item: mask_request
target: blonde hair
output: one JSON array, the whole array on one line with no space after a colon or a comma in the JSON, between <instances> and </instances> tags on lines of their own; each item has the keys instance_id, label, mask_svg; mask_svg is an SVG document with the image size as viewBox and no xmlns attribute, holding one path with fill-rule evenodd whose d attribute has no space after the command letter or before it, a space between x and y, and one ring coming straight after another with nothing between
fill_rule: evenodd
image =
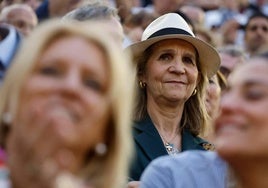
<instances>
[{"instance_id":1,"label":"blonde hair","mask_svg":"<svg viewBox=\"0 0 268 188\"><path fill-rule=\"evenodd\" d=\"M8 71L0 92L0 117L3 118L4 113L8 112L14 117L16 117L16 112L19 104L21 89L27 78L31 74L39 56L50 44L61 37L72 36L79 36L90 42L97 44L103 51L107 58L109 68L111 74L109 91L108 94L111 100L111 120L107 128L107 154L101 157L95 154L92 158L88 159L85 163L84 169L81 170L81 177L86 178L95 188L117 188L124 185L126 179L129 161L132 153L133 144L131 137L131 121L133 97L134 93L135 72L127 55L125 55L119 45L116 45L101 26L101 24L89 23L91 24L73 23L63 23L57 20L51 20L46 23L42 23L26 40L23 44L14 62ZM5 127L2 122L0 125L0 140L4 147L9 131L12 131L12 124L6 134L4 131ZM94 148L89 148L93 150Z\"/></svg>"}]
</instances>

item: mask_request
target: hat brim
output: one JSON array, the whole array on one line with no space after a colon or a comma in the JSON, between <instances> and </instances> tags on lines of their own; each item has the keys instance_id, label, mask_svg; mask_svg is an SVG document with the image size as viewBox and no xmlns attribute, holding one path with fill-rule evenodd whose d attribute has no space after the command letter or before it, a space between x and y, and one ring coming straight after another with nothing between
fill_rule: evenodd
<instances>
[{"instance_id":1,"label":"hat brim","mask_svg":"<svg viewBox=\"0 0 268 188\"><path fill-rule=\"evenodd\" d=\"M131 55L132 54L134 62L137 63L137 59L142 55L145 50L153 44L160 41L167 39L181 39L186 41L192 44L196 49L198 53L201 67L201 71L210 78L211 77L218 71L220 64L220 59L219 55L216 50L212 46L205 42L197 38L188 35L176 34L171 34L173 35L168 35L156 37L149 39L136 43L133 44L127 47L126 50L130 50Z\"/></svg>"}]
</instances>

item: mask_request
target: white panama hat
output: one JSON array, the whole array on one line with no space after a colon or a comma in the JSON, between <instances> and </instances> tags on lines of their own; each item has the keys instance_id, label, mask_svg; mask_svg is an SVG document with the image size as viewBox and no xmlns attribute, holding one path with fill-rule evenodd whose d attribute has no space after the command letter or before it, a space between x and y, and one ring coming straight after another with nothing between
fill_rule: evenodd
<instances>
[{"instance_id":1,"label":"white panama hat","mask_svg":"<svg viewBox=\"0 0 268 188\"><path fill-rule=\"evenodd\" d=\"M187 23L179 14L175 13L167 13L167 14L160 16L147 26L143 33L141 41L133 44L127 47L126 50L130 50L135 62L142 55L145 50L153 44L162 40L169 39L181 39L186 41L192 44L196 49L198 53L201 69L209 78L214 75L217 71L220 65L220 59L219 55L215 49L207 43L195 37L194 33L192 31Z\"/></svg>"}]
</instances>

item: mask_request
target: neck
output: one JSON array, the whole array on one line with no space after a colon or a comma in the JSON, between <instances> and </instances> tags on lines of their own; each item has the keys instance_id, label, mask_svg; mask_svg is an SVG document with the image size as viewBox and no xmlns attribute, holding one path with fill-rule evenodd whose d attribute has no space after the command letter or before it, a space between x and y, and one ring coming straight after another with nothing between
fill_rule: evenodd
<instances>
[{"instance_id":1,"label":"neck","mask_svg":"<svg viewBox=\"0 0 268 188\"><path fill-rule=\"evenodd\" d=\"M261 188L268 187L268 180L267 182L268 174L268 163L267 158L265 159L258 159L254 158L249 161L248 159L242 160L240 160L236 162L231 163L230 166L232 166L235 176L239 185L239 187L244 188Z\"/></svg>"},{"instance_id":2,"label":"neck","mask_svg":"<svg viewBox=\"0 0 268 188\"><path fill-rule=\"evenodd\" d=\"M169 133L167 134L172 134L176 132L180 123L182 117L183 109L183 105L177 105L176 107L172 107L165 105L161 105L161 103L157 103L153 100L148 100L147 106L147 110L150 117L152 121L156 127L159 131Z\"/></svg>"}]
</instances>

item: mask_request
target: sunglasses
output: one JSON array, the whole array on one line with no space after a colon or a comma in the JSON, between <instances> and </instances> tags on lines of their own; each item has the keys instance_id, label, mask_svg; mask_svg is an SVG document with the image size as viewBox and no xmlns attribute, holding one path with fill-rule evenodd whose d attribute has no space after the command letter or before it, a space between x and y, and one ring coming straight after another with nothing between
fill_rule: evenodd
<instances>
[{"instance_id":1,"label":"sunglasses","mask_svg":"<svg viewBox=\"0 0 268 188\"><path fill-rule=\"evenodd\" d=\"M259 28L263 30L261 31L268 32L268 27L267 26L263 26L253 25L254 26L249 26L248 29L249 30L253 32L257 31L258 27Z\"/></svg>"}]
</instances>

